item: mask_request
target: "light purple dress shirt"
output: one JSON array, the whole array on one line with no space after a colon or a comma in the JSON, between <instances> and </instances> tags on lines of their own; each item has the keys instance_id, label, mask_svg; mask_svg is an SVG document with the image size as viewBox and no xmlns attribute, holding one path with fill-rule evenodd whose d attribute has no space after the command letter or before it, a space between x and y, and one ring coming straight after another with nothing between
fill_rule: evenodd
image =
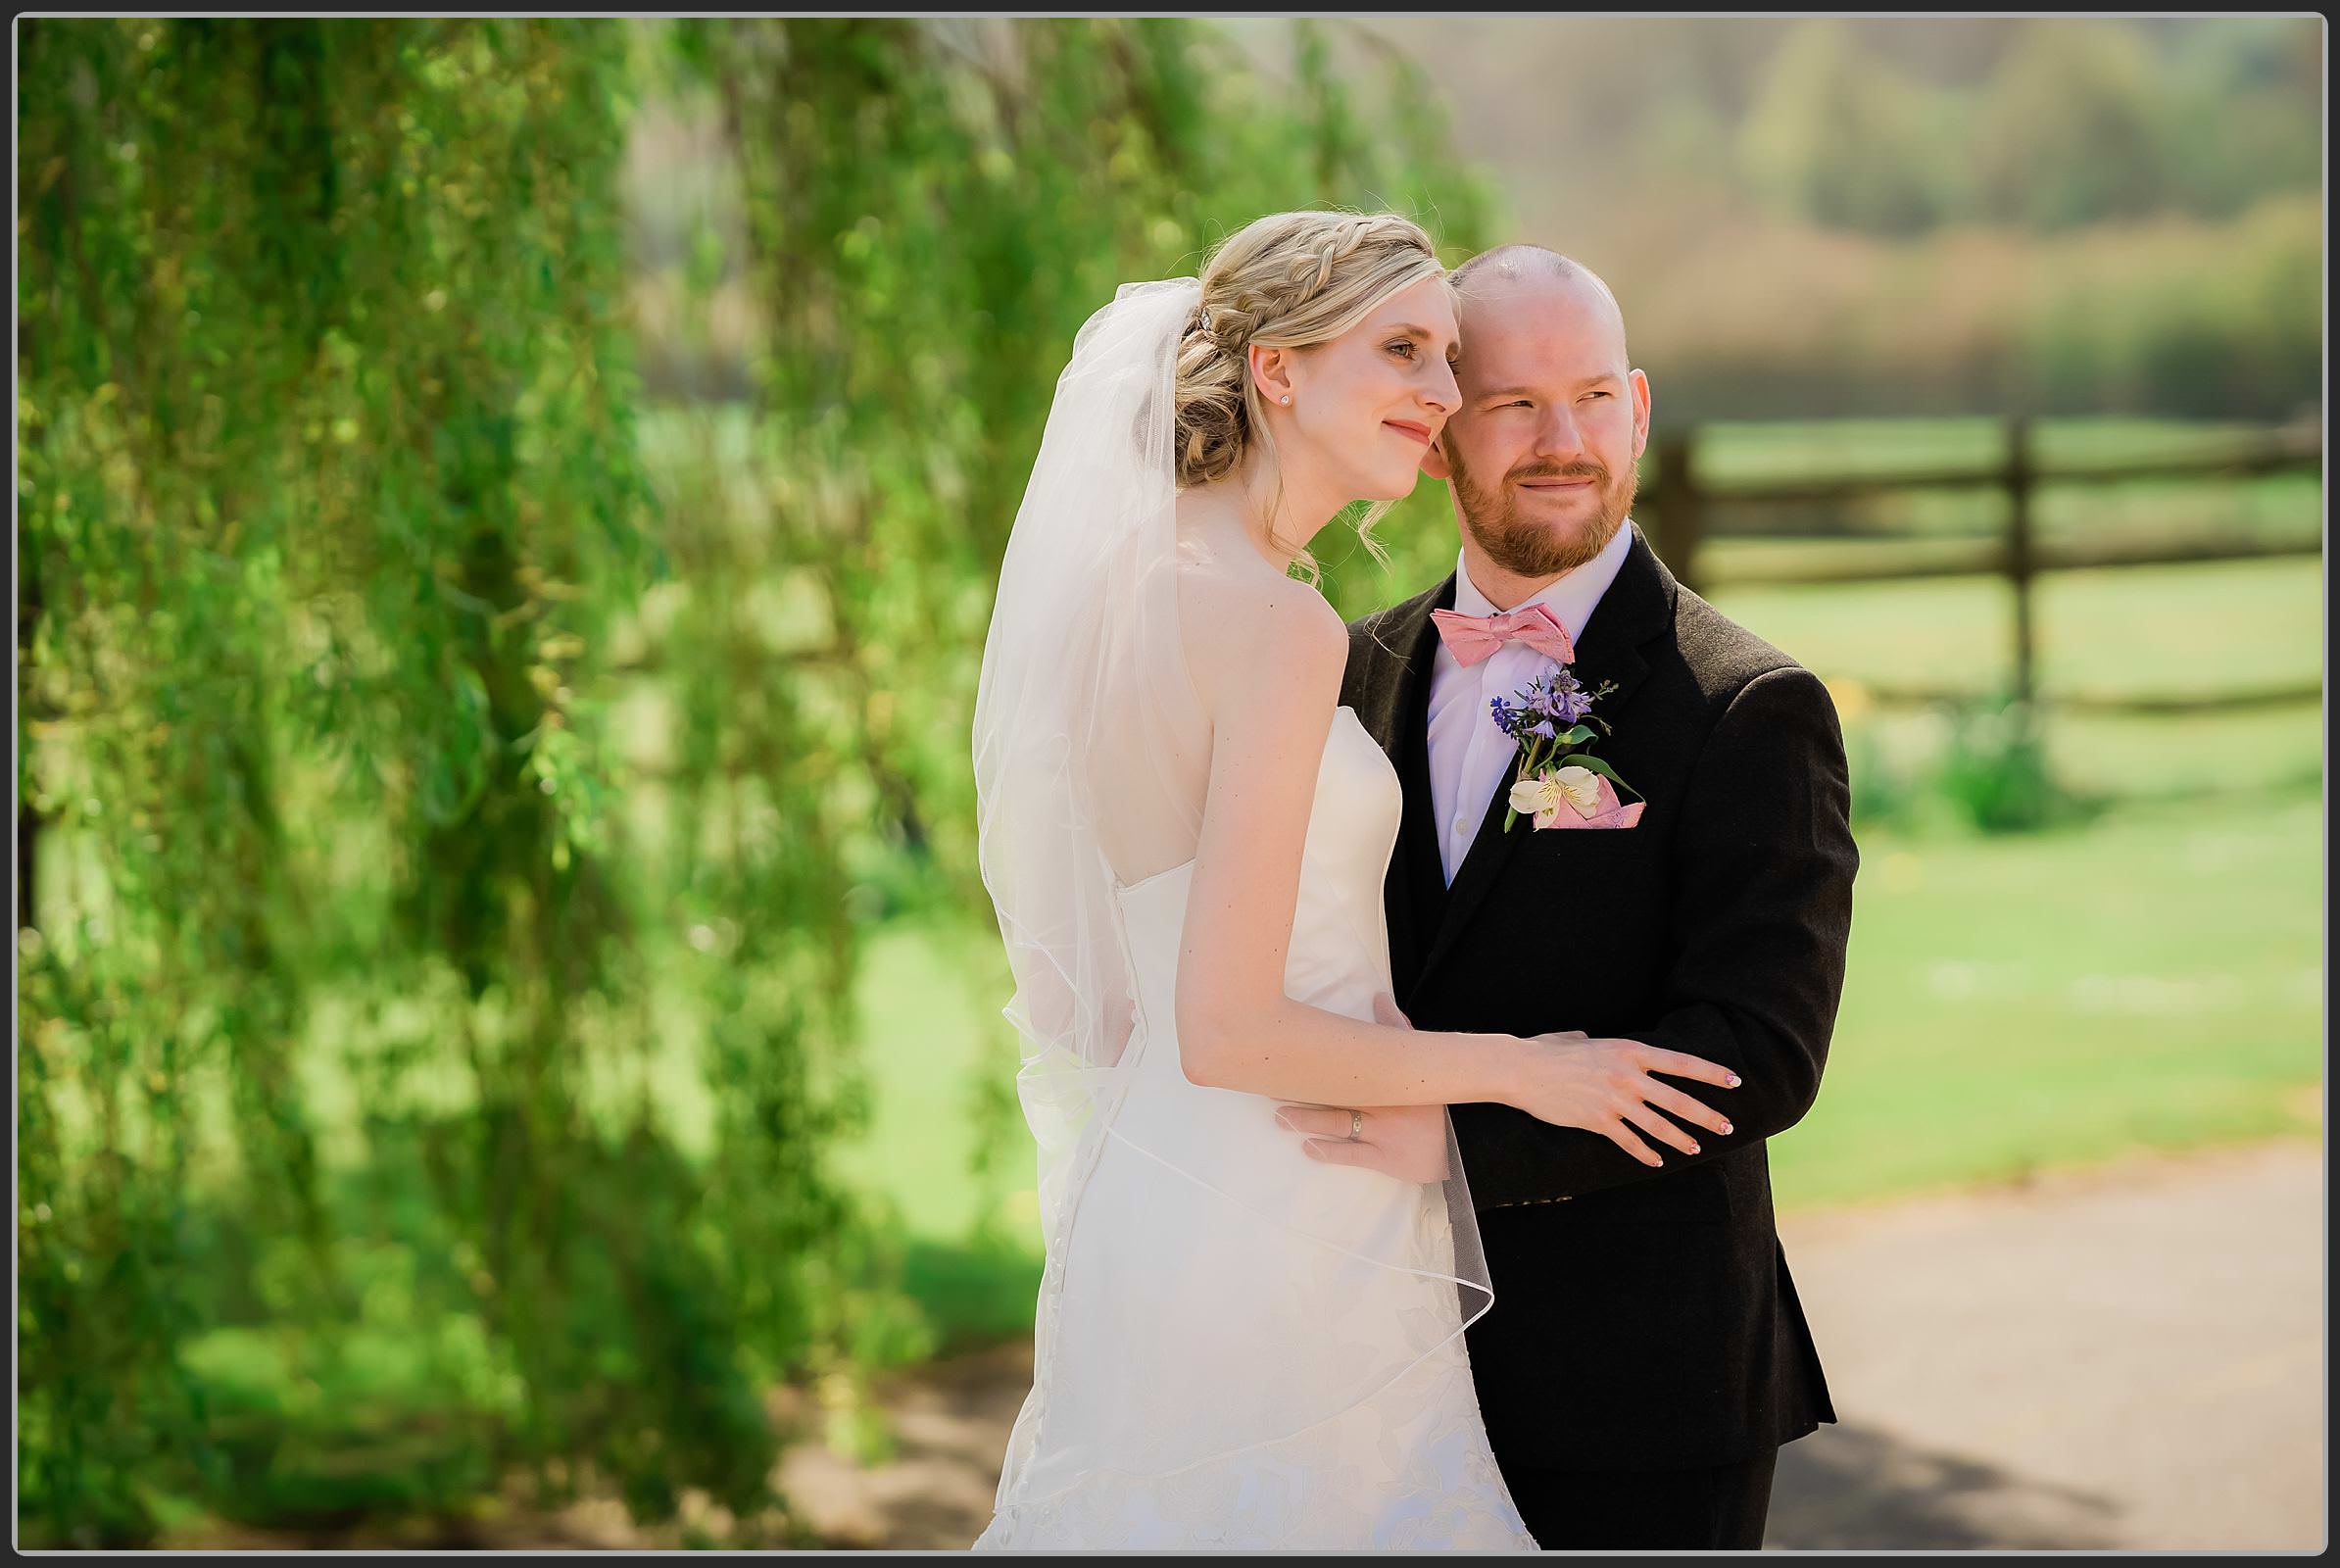
<instances>
[{"instance_id":1,"label":"light purple dress shirt","mask_svg":"<svg viewBox=\"0 0 2340 1568\"><path fill-rule=\"evenodd\" d=\"M1517 744L1495 728L1488 704L1493 697L1511 695L1556 667L1556 662L1519 642L1508 642L1481 663L1464 668L1440 641L1436 652L1429 695L1428 755L1434 810L1445 879L1450 886L1497 787L1507 789L1517 757ZM1573 643L1581 638L1585 624L1631 549L1633 530L1630 518L1597 557L1567 572L1521 605L1496 607L1472 581L1458 554L1454 611L1479 617L1541 603L1557 616Z\"/></svg>"}]
</instances>

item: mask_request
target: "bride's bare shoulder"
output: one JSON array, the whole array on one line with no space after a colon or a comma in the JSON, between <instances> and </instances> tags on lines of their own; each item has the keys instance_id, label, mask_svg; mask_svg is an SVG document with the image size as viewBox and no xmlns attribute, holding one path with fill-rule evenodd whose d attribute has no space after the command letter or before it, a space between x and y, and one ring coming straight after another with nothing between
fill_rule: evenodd
<instances>
[{"instance_id":1,"label":"bride's bare shoulder","mask_svg":"<svg viewBox=\"0 0 2340 1568\"><path fill-rule=\"evenodd\" d=\"M1328 707L1336 700L1350 639L1340 614L1314 586L1282 573L1255 556L1249 561L1220 557L1189 557L1180 560L1178 597L1181 637L1197 692L1216 712L1224 699L1247 692L1271 693L1280 700L1322 692Z\"/></svg>"}]
</instances>

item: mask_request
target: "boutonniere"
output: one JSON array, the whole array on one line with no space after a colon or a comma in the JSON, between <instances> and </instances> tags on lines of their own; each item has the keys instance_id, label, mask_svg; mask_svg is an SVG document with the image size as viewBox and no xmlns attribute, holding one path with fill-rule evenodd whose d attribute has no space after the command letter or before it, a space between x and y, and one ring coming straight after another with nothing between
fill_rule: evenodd
<instances>
[{"instance_id":1,"label":"boutonniere","mask_svg":"<svg viewBox=\"0 0 2340 1568\"><path fill-rule=\"evenodd\" d=\"M1617 690L1613 681L1588 692L1564 662L1551 673L1511 696L1490 699L1492 721L1520 747L1520 760L1509 794L1503 831L1510 831L1521 814L1531 816L1535 828L1631 828L1639 821L1644 802L1607 763L1591 753L1596 739L1613 734L1609 725L1591 713L1593 703Z\"/></svg>"}]
</instances>

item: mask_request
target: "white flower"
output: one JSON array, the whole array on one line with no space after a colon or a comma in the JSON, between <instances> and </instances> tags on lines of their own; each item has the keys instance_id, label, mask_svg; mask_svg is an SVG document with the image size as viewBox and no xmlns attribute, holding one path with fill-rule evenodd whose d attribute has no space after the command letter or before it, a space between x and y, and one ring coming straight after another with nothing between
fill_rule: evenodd
<instances>
[{"instance_id":1,"label":"white flower","mask_svg":"<svg viewBox=\"0 0 2340 1568\"><path fill-rule=\"evenodd\" d=\"M1568 765L1560 768L1554 776L1555 785L1581 816L1589 819L1602 809L1597 777L1591 770L1579 765Z\"/></svg>"},{"instance_id":2,"label":"white flower","mask_svg":"<svg viewBox=\"0 0 2340 1568\"><path fill-rule=\"evenodd\" d=\"M1568 765L1515 782L1507 802L1514 811L1534 816L1536 829L1550 828L1562 808L1573 809L1581 817L1589 819L1602 809L1597 776L1581 765Z\"/></svg>"},{"instance_id":3,"label":"white flower","mask_svg":"<svg viewBox=\"0 0 2340 1568\"><path fill-rule=\"evenodd\" d=\"M1541 816L1558 806L1560 798L1558 786L1548 774L1522 778L1513 785L1508 800L1509 808L1520 814Z\"/></svg>"}]
</instances>

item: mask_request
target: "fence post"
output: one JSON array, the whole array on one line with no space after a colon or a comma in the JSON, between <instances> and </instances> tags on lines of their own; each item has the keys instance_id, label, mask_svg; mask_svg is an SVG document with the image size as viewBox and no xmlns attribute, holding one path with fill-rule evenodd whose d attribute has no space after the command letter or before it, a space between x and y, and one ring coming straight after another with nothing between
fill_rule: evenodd
<instances>
[{"instance_id":1,"label":"fence post","mask_svg":"<svg viewBox=\"0 0 2340 1568\"><path fill-rule=\"evenodd\" d=\"M1656 545L1667 566L1682 584L1697 592L1702 581L1696 562L1703 531L1702 502L1692 478L1693 430L1680 429L1657 434L1653 440L1656 458Z\"/></svg>"},{"instance_id":2,"label":"fence post","mask_svg":"<svg viewBox=\"0 0 2340 1568\"><path fill-rule=\"evenodd\" d=\"M2032 582L2035 571L2031 511L2034 481L2031 421L2020 415L2009 420L2007 479L2009 501L2006 567L2014 598L2015 684L2017 698L2028 706L2035 698Z\"/></svg>"}]
</instances>

